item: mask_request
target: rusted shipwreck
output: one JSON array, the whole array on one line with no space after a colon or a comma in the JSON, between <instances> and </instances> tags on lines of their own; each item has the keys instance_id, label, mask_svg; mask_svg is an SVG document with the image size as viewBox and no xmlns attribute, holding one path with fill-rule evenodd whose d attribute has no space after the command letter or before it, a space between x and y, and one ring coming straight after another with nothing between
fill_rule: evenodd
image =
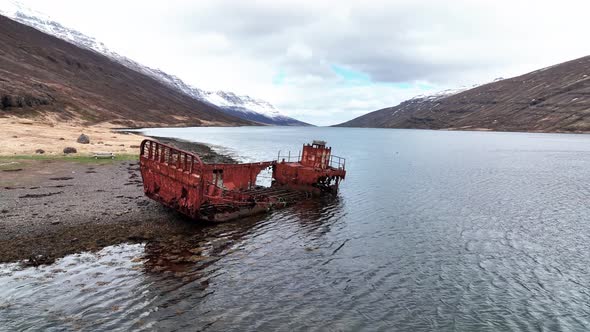
<instances>
[{"instance_id":1,"label":"rusted shipwreck","mask_svg":"<svg viewBox=\"0 0 590 332\"><path fill-rule=\"evenodd\" d=\"M345 159L331 154L331 148L323 141L314 141L310 144L306 144L298 155L281 156L280 151L276 160L235 164L205 164L198 155L152 140L144 140L141 145L140 156L140 165L145 195L194 219L217 221L225 221L263 212L279 207L283 207L309 197L326 193L335 193L346 174ZM258 175L265 170L273 175L269 186L256 185Z\"/></svg>"}]
</instances>

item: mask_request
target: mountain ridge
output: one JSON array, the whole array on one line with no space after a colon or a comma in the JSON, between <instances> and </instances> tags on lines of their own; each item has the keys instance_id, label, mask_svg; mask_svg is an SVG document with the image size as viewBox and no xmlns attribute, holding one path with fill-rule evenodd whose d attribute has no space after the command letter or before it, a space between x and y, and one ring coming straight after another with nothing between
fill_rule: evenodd
<instances>
[{"instance_id":1,"label":"mountain ridge","mask_svg":"<svg viewBox=\"0 0 590 332\"><path fill-rule=\"evenodd\" d=\"M378 110L337 125L339 127L366 127L389 128L472 130L553 132L590 132L590 55L554 65L511 78L498 80L448 96L431 100L422 98L407 100L395 106Z\"/></svg>"},{"instance_id":2,"label":"mountain ridge","mask_svg":"<svg viewBox=\"0 0 590 332\"><path fill-rule=\"evenodd\" d=\"M308 126L309 124L295 119L282 114L266 101L242 95L237 95L231 92L223 91L211 92L191 86L178 77L167 73L159 69L155 69L141 64L129 58L111 50L102 43L76 30L68 28L47 16L24 6L19 1L4 1L7 5L4 9L0 7L0 14L41 31L79 46L106 56L127 67L158 80L172 88L176 89L197 100L208 103L219 108L227 114L247 120L269 125L301 125Z\"/></svg>"},{"instance_id":3,"label":"mountain ridge","mask_svg":"<svg viewBox=\"0 0 590 332\"><path fill-rule=\"evenodd\" d=\"M0 116L12 116L32 118L43 120L73 121L88 125L106 122L119 126L135 127L168 125L177 126L196 126L211 125L228 126L253 125L253 122L230 116L213 106L196 100L148 76L128 68L99 53L82 48L23 24L0 15L0 104Z\"/></svg>"}]
</instances>

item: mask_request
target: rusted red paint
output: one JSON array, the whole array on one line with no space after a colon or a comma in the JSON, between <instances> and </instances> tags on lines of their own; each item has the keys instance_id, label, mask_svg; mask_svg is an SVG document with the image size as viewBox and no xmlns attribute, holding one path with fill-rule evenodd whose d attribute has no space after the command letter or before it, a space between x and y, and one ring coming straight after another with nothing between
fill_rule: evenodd
<instances>
[{"instance_id":1,"label":"rusted red paint","mask_svg":"<svg viewBox=\"0 0 590 332\"><path fill-rule=\"evenodd\" d=\"M294 162L279 158L282 161L269 161L239 164L204 164L198 155L151 140L144 140L141 145L140 163L145 195L192 218L222 221L265 211L271 208L284 206L311 195L326 192L336 192L340 181L345 177L345 166L342 158L331 156L331 148L325 146L324 142L316 141L312 144L304 146L301 158ZM263 188L256 186L256 177L266 168L272 168L273 180L271 188Z\"/></svg>"},{"instance_id":2,"label":"rusted red paint","mask_svg":"<svg viewBox=\"0 0 590 332\"><path fill-rule=\"evenodd\" d=\"M331 148L325 146L325 142L315 140L313 144L304 145L300 160L296 162L288 162L283 159L274 166L273 177L278 185L283 185L298 190L310 190L314 192L329 191L337 190L340 181L344 179L346 174L344 160L338 157L333 157L331 153Z\"/></svg>"}]
</instances>

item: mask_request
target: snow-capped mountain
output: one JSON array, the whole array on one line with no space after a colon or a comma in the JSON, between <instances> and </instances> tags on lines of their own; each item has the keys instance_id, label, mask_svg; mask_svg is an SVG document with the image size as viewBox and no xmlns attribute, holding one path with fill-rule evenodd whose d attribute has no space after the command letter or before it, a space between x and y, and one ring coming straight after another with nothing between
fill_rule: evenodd
<instances>
[{"instance_id":1,"label":"snow-capped mountain","mask_svg":"<svg viewBox=\"0 0 590 332\"><path fill-rule=\"evenodd\" d=\"M111 50L102 43L93 38L73 29L68 28L53 20L48 16L37 11L31 9L14 0L0 0L0 14L41 31L67 41L80 47L91 50L104 55L121 64L131 69L149 76L171 87L176 89L193 98L210 103L228 114L244 119L271 125L309 125L282 114L268 102L246 96L239 96L231 92L222 91L214 92L203 90L192 86L186 83L178 77L164 72L158 69L150 68Z\"/></svg>"},{"instance_id":2,"label":"snow-capped mountain","mask_svg":"<svg viewBox=\"0 0 590 332\"><path fill-rule=\"evenodd\" d=\"M203 99L219 107L225 112L231 115L253 121L269 124L285 126L307 126L308 124L289 117L282 114L269 103L263 100L255 99L248 96L239 96L231 92L220 91L214 92L201 91Z\"/></svg>"}]
</instances>

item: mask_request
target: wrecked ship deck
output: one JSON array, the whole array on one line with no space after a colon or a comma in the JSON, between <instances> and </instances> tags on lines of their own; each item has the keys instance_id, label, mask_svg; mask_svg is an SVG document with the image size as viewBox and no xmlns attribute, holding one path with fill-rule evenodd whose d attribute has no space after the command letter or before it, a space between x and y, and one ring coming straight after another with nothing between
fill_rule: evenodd
<instances>
[{"instance_id":1,"label":"wrecked ship deck","mask_svg":"<svg viewBox=\"0 0 590 332\"><path fill-rule=\"evenodd\" d=\"M142 142L140 149L140 165L145 195L194 219L220 222L265 212L275 208L284 207L315 195L336 193L339 185L346 175L344 159L331 154L331 149L321 140L303 146L303 150L295 157L278 155L277 160L234 164L204 164L198 155L152 140L147 139ZM265 170L271 170L272 178L270 187L256 185L259 174Z\"/></svg>"}]
</instances>

